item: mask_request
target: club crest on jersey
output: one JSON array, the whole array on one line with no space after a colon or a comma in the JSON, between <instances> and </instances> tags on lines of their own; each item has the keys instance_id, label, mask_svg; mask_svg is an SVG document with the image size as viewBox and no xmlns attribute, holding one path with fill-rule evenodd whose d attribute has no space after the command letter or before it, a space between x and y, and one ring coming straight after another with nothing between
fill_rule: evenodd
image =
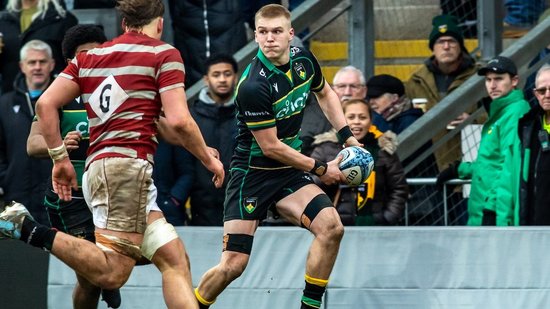
<instances>
[{"instance_id":1,"label":"club crest on jersey","mask_svg":"<svg viewBox=\"0 0 550 309\"><path fill-rule=\"evenodd\" d=\"M250 197L244 199L244 207L247 212L250 213L254 212L257 206L257 197Z\"/></svg>"},{"instance_id":2,"label":"club crest on jersey","mask_svg":"<svg viewBox=\"0 0 550 309\"><path fill-rule=\"evenodd\" d=\"M102 123L106 122L111 116L129 97L127 93L120 87L113 75L110 75L98 86L90 96L88 102L90 106Z\"/></svg>"},{"instance_id":3,"label":"club crest on jersey","mask_svg":"<svg viewBox=\"0 0 550 309\"><path fill-rule=\"evenodd\" d=\"M306 76L305 68L304 67L302 63L295 63L294 68L295 71L299 77L303 80L305 80Z\"/></svg>"}]
</instances>

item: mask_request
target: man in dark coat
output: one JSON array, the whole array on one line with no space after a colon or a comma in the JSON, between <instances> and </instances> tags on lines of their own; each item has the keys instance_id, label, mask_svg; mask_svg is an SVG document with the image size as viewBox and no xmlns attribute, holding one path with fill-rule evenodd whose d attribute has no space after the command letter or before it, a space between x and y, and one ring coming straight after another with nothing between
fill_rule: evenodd
<instances>
[{"instance_id":1,"label":"man in dark coat","mask_svg":"<svg viewBox=\"0 0 550 309\"><path fill-rule=\"evenodd\" d=\"M234 94L237 77L238 67L234 58L226 54L217 54L206 60L206 73L203 78L207 86L201 90L198 98L190 109L191 113L199 126L207 145L217 149L227 174L230 164L231 157L236 144L235 138L237 133L236 110L234 100ZM205 169L199 161L194 158L193 171L193 186L190 192L190 199L192 219L191 225L223 226L223 205L225 197L225 185L218 189L212 185L212 173Z\"/></svg>"},{"instance_id":2,"label":"man in dark coat","mask_svg":"<svg viewBox=\"0 0 550 309\"><path fill-rule=\"evenodd\" d=\"M0 186L4 192L3 200L7 202L14 200L27 206L32 215L38 222L49 225L43 203L46 182L51 174L51 160L30 158L26 150L27 139L35 113L35 103L51 81L51 73L54 67L51 48L44 42L37 40L33 40L24 45L21 52L22 58L20 65L22 73L18 75L14 84L14 90L5 94L0 97Z\"/></svg>"},{"instance_id":3,"label":"man in dark coat","mask_svg":"<svg viewBox=\"0 0 550 309\"><path fill-rule=\"evenodd\" d=\"M550 225L550 209L548 205L550 198L550 190L548 190L550 183L550 79L550 64L545 64L539 70L536 77L534 94L539 104L533 106L530 111L519 120L519 136L521 143L521 159L520 185L519 200L519 225Z\"/></svg>"},{"instance_id":4,"label":"man in dark coat","mask_svg":"<svg viewBox=\"0 0 550 309\"><path fill-rule=\"evenodd\" d=\"M17 0L9 0L7 6L6 11L0 12L0 30L3 34L3 40L4 46L0 55L0 74L2 78L1 93L5 93L11 91L15 77L19 71L18 65L20 58L19 52L22 46L28 42L37 39L45 42L50 45L55 63L54 73L60 73L65 67L65 60L62 54L61 45L65 32L70 28L78 23L77 18L72 14L64 9L59 0L41 0L37 1Z\"/></svg>"}]
</instances>

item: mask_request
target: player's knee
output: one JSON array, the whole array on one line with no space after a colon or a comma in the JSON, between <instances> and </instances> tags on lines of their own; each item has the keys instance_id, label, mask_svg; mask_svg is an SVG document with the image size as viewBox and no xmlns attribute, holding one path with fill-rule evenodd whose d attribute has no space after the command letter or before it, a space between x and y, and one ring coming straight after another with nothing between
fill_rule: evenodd
<instances>
[{"instance_id":1,"label":"player's knee","mask_svg":"<svg viewBox=\"0 0 550 309\"><path fill-rule=\"evenodd\" d=\"M95 278L93 282L94 284L102 289L107 290L112 290L121 288L127 280L129 278L120 274L107 273L99 276Z\"/></svg>"},{"instance_id":2,"label":"player's knee","mask_svg":"<svg viewBox=\"0 0 550 309\"><path fill-rule=\"evenodd\" d=\"M224 275L227 282L231 282L241 276L245 269L248 263L249 257L248 255L238 254L231 254L231 256L227 259L220 265L221 271Z\"/></svg>"},{"instance_id":3,"label":"player's knee","mask_svg":"<svg viewBox=\"0 0 550 309\"><path fill-rule=\"evenodd\" d=\"M344 225L338 220L333 220L335 221L331 221L326 224L321 228L321 232L320 234L324 235L325 238L327 238L327 241L334 242L340 242L344 236Z\"/></svg>"},{"instance_id":4,"label":"player's knee","mask_svg":"<svg viewBox=\"0 0 550 309\"><path fill-rule=\"evenodd\" d=\"M324 220L322 225L318 227L318 230L316 234L316 237L327 242L340 242L343 237L344 233L344 227L340 220L338 216L330 216Z\"/></svg>"}]
</instances>

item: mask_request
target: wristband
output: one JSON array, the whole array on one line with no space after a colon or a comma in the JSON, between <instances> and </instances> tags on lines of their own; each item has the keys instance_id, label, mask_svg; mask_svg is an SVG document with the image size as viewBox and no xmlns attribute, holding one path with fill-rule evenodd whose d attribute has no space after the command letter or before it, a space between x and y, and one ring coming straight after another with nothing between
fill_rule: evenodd
<instances>
[{"instance_id":1,"label":"wristband","mask_svg":"<svg viewBox=\"0 0 550 309\"><path fill-rule=\"evenodd\" d=\"M353 135L349 126L350 125L346 125L337 132L337 134L338 138L341 143L345 143L349 137L352 137Z\"/></svg>"},{"instance_id":2,"label":"wristband","mask_svg":"<svg viewBox=\"0 0 550 309\"><path fill-rule=\"evenodd\" d=\"M315 160L314 165L314 166L310 172L310 173L314 174L318 176L322 176L327 172L328 164L324 162L317 160Z\"/></svg>"},{"instance_id":3,"label":"wristband","mask_svg":"<svg viewBox=\"0 0 550 309\"><path fill-rule=\"evenodd\" d=\"M48 153L50 157L54 162L59 161L69 156L65 144L63 143L62 145L51 149L48 148Z\"/></svg>"}]
</instances>

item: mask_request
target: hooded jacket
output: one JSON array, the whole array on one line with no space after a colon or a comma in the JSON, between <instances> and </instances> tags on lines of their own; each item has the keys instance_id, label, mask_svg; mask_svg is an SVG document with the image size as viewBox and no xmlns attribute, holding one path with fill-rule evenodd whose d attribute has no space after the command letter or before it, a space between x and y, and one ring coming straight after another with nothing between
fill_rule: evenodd
<instances>
[{"instance_id":1,"label":"hooded jacket","mask_svg":"<svg viewBox=\"0 0 550 309\"><path fill-rule=\"evenodd\" d=\"M372 124L369 132L364 139L360 141L373 156L375 164L373 172L364 186L352 187L342 187L339 194L339 186L326 186L316 177L316 182L329 196L333 200L338 199L335 204L344 225L394 225L402 218L408 196L408 187L403 169L398 157L394 152L397 146L396 139L389 137L393 132L381 132ZM315 147L311 155L312 158L326 162L335 159L342 147L338 140L335 129L316 136L313 143ZM388 141L393 145L387 145Z\"/></svg>"},{"instance_id":2,"label":"hooded jacket","mask_svg":"<svg viewBox=\"0 0 550 309\"><path fill-rule=\"evenodd\" d=\"M459 179L471 179L471 189L468 204L468 225L481 226L484 210L496 212L496 226L503 226L517 225L517 200L519 189L519 177L521 160L520 155L520 143L518 135L518 121L530 108L528 102L524 100L522 90L513 90L508 94L490 102L488 118L482 129L481 140L476 161L460 163L458 167Z\"/></svg>"},{"instance_id":3,"label":"hooded jacket","mask_svg":"<svg viewBox=\"0 0 550 309\"><path fill-rule=\"evenodd\" d=\"M24 75L19 73L14 86L14 91L5 94L0 97L0 186L4 192L4 200L8 202L14 200L24 204L29 210L35 219L42 223L48 223L43 205L43 200L47 181L51 175L52 164L50 159L38 159L29 157L26 150L27 139L35 113L35 104L38 98L31 99L28 93Z\"/></svg>"},{"instance_id":4,"label":"hooded jacket","mask_svg":"<svg viewBox=\"0 0 550 309\"><path fill-rule=\"evenodd\" d=\"M16 12L4 11L0 13L0 30L3 34L4 47L0 56L0 73L2 76L2 94L11 91L14 80L19 70L19 54L21 47L29 41L37 39L48 43L52 49L52 54L55 61L55 66L54 73L60 73L65 67L66 62L62 55L61 45L65 32L71 27L77 24L78 20L72 13L63 10L59 4L58 11L52 0L49 4L44 16L40 15L35 17L28 29L21 33L20 22L20 12Z\"/></svg>"},{"instance_id":5,"label":"hooded jacket","mask_svg":"<svg viewBox=\"0 0 550 309\"><path fill-rule=\"evenodd\" d=\"M212 100L208 94L208 88L203 88L199 94L199 97L190 109L193 117L197 123L202 133L207 145L218 150L220 155L220 159L224 166L226 175L228 175L229 167L234 148L236 147L237 126L236 121L236 107L232 98L228 101L222 104L218 104ZM221 226L223 223L223 207L225 196L225 187L227 184L228 177L224 181L222 188L216 189L212 182L212 178L213 174L204 167L201 162L195 159L193 166L193 185L191 189L191 201L192 225L214 225Z\"/></svg>"}]
</instances>

